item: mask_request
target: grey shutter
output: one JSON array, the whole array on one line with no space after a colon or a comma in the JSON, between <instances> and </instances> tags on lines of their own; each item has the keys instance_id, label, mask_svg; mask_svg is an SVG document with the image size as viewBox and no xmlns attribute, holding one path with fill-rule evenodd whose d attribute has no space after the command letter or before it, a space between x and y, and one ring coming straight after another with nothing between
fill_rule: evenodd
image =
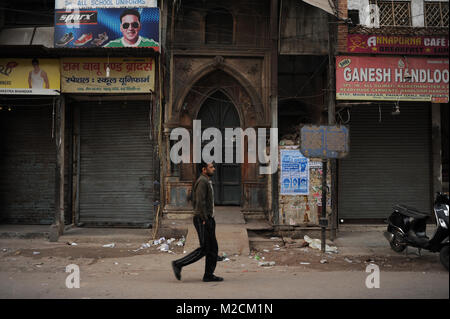
<instances>
[{"instance_id":1,"label":"grey shutter","mask_svg":"<svg viewBox=\"0 0 450 319\"><path fill-rule=\"evenodd\" d=\"M350 155L339 162L339 218L358 219L375 219L386 218L392 211L392 206L398 203L403 203L414 206L423 211L429 211L431 204L431 190L430 107L428 103L410 103L406 105L400 104L400 115L392 116L392 106L384 104L381 108L381 122L379 122L379 109L377 105L353 107L351 111L350 134Z\"/></svg>"},{"instance_id":2,"label":"grey shutter","mask_svg":"<svg viewBox=\"0 0 450 319\"><path fill-rule=\"evenodd\" d=\"M56 159L56 149L52 134L52 110L51 101L44 101L40 100L32 103L24 101L10 103L12 110L8 111L4 107L0 114L0 222L5 223L34 224L51 224L54 219L55 209L55 181ZM31 104L27 106L21 106L27 103ZM44 105L48 102L50 106ZM45 104L35 106L34 104ZM19 102L20 106L15 106Z\"/></svg>"},{"instance_id":3,"label":"grey shutter","mask_svg":"<svg viewBox=\"0 0 450 319\"><path fill-rule=\"evenodd\" d=\"M81 151L80 210L79 214L80 222L87 225L106 226L130 226L149 227L152 222L154 213L153 206L153 157L155 153L154 145L149 138L149 102L135 101L118 101L114 103L84 105L81 109Z\"/></svg>"}]
</instances>

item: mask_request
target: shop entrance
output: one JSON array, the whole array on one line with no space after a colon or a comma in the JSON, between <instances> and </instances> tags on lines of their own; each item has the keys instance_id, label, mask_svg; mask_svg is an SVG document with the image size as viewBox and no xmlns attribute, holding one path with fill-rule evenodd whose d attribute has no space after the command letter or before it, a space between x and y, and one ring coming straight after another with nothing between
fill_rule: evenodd
<instances>
[{"instance_id":1,"label":"shop entrance","mask_svg":"<svg viewBox=\"0 0 450 319\"><path fill-rule=\"evenodd\" d=\"M202 127L202 131L210 127L218 128L222 134L222 162L224 162L225 156L225 128L235 128L240 127L240 123L239 116L234 105L227 95L220 91L216 91L205 100L198 114L197 118L201 121ZM215 175L212 179L214 188L215 205L241 205L241 165L236 163L235 144L234 146L234 159L233 163L215 163L216 171ZM209 144L206 140L203 145Z\"/></svg>"},{"instance_id":2,"label":"shop entrance","mask_svg":"<svg viewBox=\"0 0 450 319\"><path fill-rule=\"evenodd\" d=\"M79 224L87 226L99 226L150 227L154 214L153 198L154 182L154 165L155 147L154 143L150 138L150 123L149 119L150 105L149 101L103 101L99 103L91 101L85 101L78 107L79 117L79 161L80 165L78 181L79 185L78 212Z\"/></svg>"},{"instance_id":3,"label":"shop entrance","mask_svg":"<svg viewBox=\"0 0 450 319\"><path fill-rule=\"evenodd\" d=\"M54 102L52 98L34 99L27 97L22 99L17 98L10 101L1 101L0 120L0 222L10 224L36 224L47 225L53 223L55 212L55 185L56 151L52 130L53 112L52 106Z\"/></svg>"}]
</instances>

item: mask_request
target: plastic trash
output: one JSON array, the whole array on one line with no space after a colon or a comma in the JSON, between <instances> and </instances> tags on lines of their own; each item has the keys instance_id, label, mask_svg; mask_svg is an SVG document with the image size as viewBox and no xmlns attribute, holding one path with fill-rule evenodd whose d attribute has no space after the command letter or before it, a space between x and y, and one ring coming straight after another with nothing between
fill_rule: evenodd
<instances>
[{"instance_id":1,"label":"plastic trash","mask_svg":"<svg viewBox=\"0 0 450 319\"><path fill-rule=\"evenodd\" d=\"M37 251L33 252L33 255L39 255L41 253L39 252L35 252Z\"/></svg>"},{"instance_id":2,"label":"plastic trash","mask_svg":"<svg viewBox=\"0 0 450 319\"><path fill-rule=\"evenodd\" d=\"M310 265L310 263L308 262L300 262L301 265Z\"/></svg>"},{"instance_id":3,"label":"plastic trash","mask_svg":"<svg viewBox=\"0 0 450 319\"><path fill-rule=\"evenodd\" d=\"M185 237L183 236L177 243L176 245L181 247L184 246L185 242Z\"/></svg>"},{"instance_id":4,"label":"plastic trash","mask_svg":"<svg viewBox=\"0 0 450 319\"><path fill-rule=\"evenodd\" d=\"M110 243L112 244L106 244L101 247L110 248L114 248L115 247L115 243Z\"/></svg>"},{"instance_id":5,"label":"plastic trash","mask_svg":"<svg viewBox=\"0 0 450 319\"><path fill-rule=\"evenodd\" d=\"M77 243L73 242L72 244L71 242L71 246L77 246Z\"/></svg>"},{"instance_id":6,"label":"plastic trash","mask_svg":"<svg viewBox=\"0 0 450 319\"><path fill-rule=\"evenodd\" d=\"M142 244L140 248L143 249L150 248L151 246L151 244L149 243L146 243Z\"/></svg>"},{"instance_id":7,"label":"plastic trash","mask_svg":"<svg viewBox=\"0 0 450 319\"><path fill-rule=\"evenodd\" d=\"M169 251L169 245L167 244L162 244L158 249L162 251Z\"/></svg>"},{"instance_id":8,"label":"plastic trash","mask_svg":"<svg viewBox=\"0 0 450 319\"><path fill-rule=\"evenodd\" d=\"M273 261L269 261L271 262L259 262L258 265L264 267L270 266L274 266L275 264L275 262Z\"/></svg>"},{"instance_id":9,"label":"plastic trash","mask_svg":"<svg viewBox=\"0 0 450 319\"><path fill-rule=\"evenodd\" d=\"M254 258L256 260L261 260L261 258L257 253Z\"/></svg>"},{"instance_id":10,"label":"plastic trash","mask_svg":"<svg viewBox=\"0 0 450 319\"><path fill-rule=\"evenodd\" d=\"M169 245L176 240L174 239L176 238L169 238L171 239L167 240L167 244L169 244Z\"/></svg>"},{"instance_id":11,"label":"plastic trash","mask_svg":"<svg viewBox=\"0 0 450 319\"><path fill-rule=\"evenodd\" d=\"M269 253L270 251L266 249L263 249L264 252Z\"/></svg>"},{"instance_id":12,"label":"plastic trash","mask_svg":"<svg viewBox=\"0 0 450 319\"><path fill-rule=\"evenodd\" d=\"M353 261L347 258L344 258L345 261L349 263L353 263Z\"/></svg>"},{"instance_id":13,"label":"plastic trash","mask_svg":"<svg viewBox=\"0 0 450 319\"><path fill-rule=\"evenodd\" d=\"M319 263L324 264L329 262L325 259L323 259L319 261L321 262Z\"/></svg>"},{"instance_id":14,"label":"plastic trash","mask_svg":"<svg viewBox=\"0 0 450 319\"><path fill-rule=\"evenodd\" d=\"M321 250L321 240L319 239L313 239L306 235L305 234L304 239L307 243L308 241L309 246L312 248ZM330 246L326 244L325 247L325 252L328 252L337 253L337 247L333 246Z\"/></svg>"}]
</instances>

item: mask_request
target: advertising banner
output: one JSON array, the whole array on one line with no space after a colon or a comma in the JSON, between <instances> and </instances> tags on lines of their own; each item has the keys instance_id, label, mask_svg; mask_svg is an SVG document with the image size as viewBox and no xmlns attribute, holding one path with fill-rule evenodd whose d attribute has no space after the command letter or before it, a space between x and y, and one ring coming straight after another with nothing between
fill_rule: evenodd
<instances>
[{"instance_id":1,"label":"advertising banner","mask_svg":"<svg viewBox=\"0 0 450 319\"><path fill-rule=\"evenodd\" d=\"M449 55L449 36L403 36L375 35L353 34L348 34L347 39L347 49L349 53L387 54L402 55Z\"/></svg>"},{"instance_id":2,"label":"advertising banner","mask_svg":"<svg viewBox=\"0 0 450 319\"><path fill-rule=\"evenodd\" d=\"M59 95L60 85L60 79L59 60L55 59L30 59L2 58L0 61L0 94L23 94L46 95Z\"/></svg>"},{"instance_id":3,"label":"advertising banner","mask_svg":"<svg viewBox=\"0 0 450 319\"><path fill-rule=\"evenodd\" d=\"M336 99L341 100L369 100L392 101L429 101L437 103L447 103L449 96L449 60L442 58L417 58L395 57L371 57L349 56L338 56L336 59Z\"/></svg>"},{"instance_id":4,"label":"advertising banner","mask_svg":"<svg viewBox=\"0 0 450 319\"><path fill-rule=\"evenodd\" d=\"M159 19L160 13L158 7L149 7L155 5L154 1L138 0L113 0L109 1L91 0L85 0L83 1L57 1L55 8L55 21L54 46L59 48L64 47L68 48L119 47L139 47L152 48L156 51L159 51Z\"/></svg>"},{"instance_id":5,"label":"advertising banner","mask_svg":"<svg viewBox=\"0 0 450 319\"><path fill-rule=\"evenodd\" d=\"M155 75L154 60L150 58L64 58L61 61L61 90L65 93L149 93L154 91L155 81Z\"/></svg>"},{"instance_id":6,"label":"advertising banner","mask_svg":"<svg viewBox=\"0 0 450 319\"><path fill-rule=\"evenodd\" d=\"M281 168L280 177L281 195L309 195L309 159L303 156L299 150L287 150L280 150Z\"/></svg>"}]
</instances>

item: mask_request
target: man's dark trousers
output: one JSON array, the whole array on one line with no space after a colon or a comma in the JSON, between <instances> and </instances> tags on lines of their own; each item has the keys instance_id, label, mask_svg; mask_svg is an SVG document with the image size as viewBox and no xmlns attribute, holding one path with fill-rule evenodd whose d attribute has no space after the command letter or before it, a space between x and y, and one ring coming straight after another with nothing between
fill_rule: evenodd
<instances>
[{"instance_id":1,"label":"man's dark trousers","mask_svg":"<svg viewBox=\"0 0 450 319\"><path fill-rule=\"evenodd\" d=\"M200 243L200 247L193 251L191 253L184 257L175 261L175 265L181 268L197 261L206 255L205 272L205 276L209 276L213 275L217 262L218 250L218 246L215 234L215 221L213 217L208 217L204 225L200 217L196 214L193 219L194 225L197 231Z\"/></svg>"}]
</instances>

